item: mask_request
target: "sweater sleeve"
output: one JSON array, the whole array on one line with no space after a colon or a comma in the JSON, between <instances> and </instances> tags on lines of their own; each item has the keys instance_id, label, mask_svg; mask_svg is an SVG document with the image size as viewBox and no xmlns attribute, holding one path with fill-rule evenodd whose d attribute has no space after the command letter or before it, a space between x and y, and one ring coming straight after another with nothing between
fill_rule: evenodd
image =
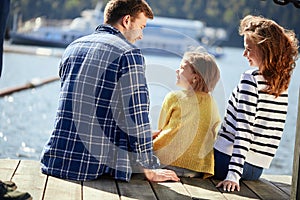
<instances>
[{"instance_id":1,"label":"sweater sleeve","mask_svg":"<svg viewBox=\"0 0 300 200\"><path fill-rule=\"evenodd\" d=\"M176 101L177 103L178 99L175 94L171 92L171 93L167 94L163 102L162 107L160 113L158 125L158 129L162 130L158 136L153 140L154 149L155 151L160 149L170 143L177 133L180 126L180 111L178 107L176 105Z\"/></svg>"},{"instance_id":2,"label":"sweater sleeve","mask_svg":"<svg viewBox=\"0 0 300 200\"><path fill-rule=\"evenodd\" d=\"M238 182L241 177L243 172L243 168L246 157L246 155L249 150L249 146L253 140L253 126L257 107L258 93L257 84L253 76L249 74L243 74L241 77L240 83L238 84L236 92L232 94L227 110L227 114L226 123L230 125L235 131L235 136L232 155L229 165L228 173L226 179L231 181ZM230 122L234 122L235 120L236 124L230 124Z\"/></svg>"}]
</instances>

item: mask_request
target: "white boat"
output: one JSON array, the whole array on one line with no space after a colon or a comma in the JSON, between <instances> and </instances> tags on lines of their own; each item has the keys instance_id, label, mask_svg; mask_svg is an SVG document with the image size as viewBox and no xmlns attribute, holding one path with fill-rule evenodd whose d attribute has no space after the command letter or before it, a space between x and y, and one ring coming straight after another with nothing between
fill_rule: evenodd
<instances>
[{"instance_id":1,"label":"white boat","mask_svg":"<svg viewBox=\"0 0 300 200\"><path fill-rule=\"evenodd\" d=\"M225 38L227 34L221 37L212 39L206 44L202 43L201 39L206 38L205 33L206 28L203 22L196 20L179 19L162 17L154 17L154 20L148 20L147 26L144 30L143 39L136 42L136 45L146 52L157 53L161 53L182 55L186 50L192 47L201 46L216 57L219 57L223 55L222 49L220 47L212 45L206 45L213 40L221 40ZM99 2L94 10L86 10L81 13L81 17L75 18L71 22L63 24L58 23L57 21L49 25L52 20L46 20L42 18L37 18L33 20L25 22L24 25L16 30L11 31L10 35L11 39L11 43L16 44L32 45L56 47L65 47L77 38L93 33L96 27L103 22L102 1Z\"/></svg>"}]
</instances>

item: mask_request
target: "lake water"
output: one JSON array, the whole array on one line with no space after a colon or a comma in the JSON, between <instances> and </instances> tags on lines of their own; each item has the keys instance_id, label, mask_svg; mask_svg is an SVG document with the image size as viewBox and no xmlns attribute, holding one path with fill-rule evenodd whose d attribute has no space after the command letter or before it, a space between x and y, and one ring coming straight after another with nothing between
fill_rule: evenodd
<instances>
[{"instance_id":1,"label":"lake water","mask_svg":"<svg viewBox=\"0 0 300 200\"><path fill-rule=\"evenodd\" d=\"M59 82L57 81L34 89L25 90L2 98L0 98L0 158L25 159L39 160L41 151L52 130L54 121L55 114L58 102ZM55 56L42 56L11 53L4 53L4 67L0 83L0 90L5 88L24 84L36 78L40 79L57 76L58 70L59 57ZM180 89L175 86L175 70L179 65L181 57L169 57L146 55L147 68L146 73L150 90L152 127L155 129L161 104L166 93L172 90ZM298 68L295 69L289 90L289 106L287 120L282 140L279 148L270 168L263 172L267 174L284 174L291 175L292 171L297 112L297 106L300 83L300 62L298 59L297 64ZM242 57L243 49L235 48L224 48L225 56L217 60L221 73L221 80L213 94L216 98L218 103L221 115L223 115L228 97L240 78L240 74L249 68L248 63L244 57Z\"/></svg>"}]
</instances>

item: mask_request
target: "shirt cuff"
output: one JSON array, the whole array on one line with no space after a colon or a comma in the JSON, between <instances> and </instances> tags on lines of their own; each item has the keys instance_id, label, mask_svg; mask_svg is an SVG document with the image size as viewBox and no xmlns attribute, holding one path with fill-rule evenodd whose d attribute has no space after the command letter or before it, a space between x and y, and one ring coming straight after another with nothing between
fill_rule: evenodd
<instances>
[{"instance_id":1,"label":"shirt cuff","mask_svg":"<svg viewBox=\"0 0 300 200\"><path fill-rule=\"evenodd\" d=\"M236 173L232 172L233 171L228 171L228 173L225 180L233 181L234 182L238 184L239 184L239 181L241 177Z\"/></svg>"}]
</instances>

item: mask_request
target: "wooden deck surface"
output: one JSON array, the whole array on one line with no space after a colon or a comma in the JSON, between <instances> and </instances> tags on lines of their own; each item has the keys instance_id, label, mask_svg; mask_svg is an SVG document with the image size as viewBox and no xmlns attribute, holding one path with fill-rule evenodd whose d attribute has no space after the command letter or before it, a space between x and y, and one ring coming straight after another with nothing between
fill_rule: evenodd
<instances>
[{"instance_id":1,"label":"wooden deck surface","mask_svg":"<svg viewBox=\"0 0 300 200\"><path fill-rule=\"evenodd\" d=\"M173 182L155 183L145 180L142 175L135 175L129 183L120 181L116 181L108 177L93 181L81 182L76 182L64 180L44 175L40 171L40 165L38 161L1 159L0 162L0 180L10 180L15 182L19 191L25 191L31 194L34 200L98 200L108 200L112 199L119 200L151 200L156 199L160 200L211 199L216 200L263 199L277 200L290 199L291 183L291 176L277 175L273 176L265 175L258 181L243 181L241 184L241 192L228 193L215 187L218 181L210 179L206 180L195 178L181 178L181 182Z\"/></svg>"}]
</instances>

